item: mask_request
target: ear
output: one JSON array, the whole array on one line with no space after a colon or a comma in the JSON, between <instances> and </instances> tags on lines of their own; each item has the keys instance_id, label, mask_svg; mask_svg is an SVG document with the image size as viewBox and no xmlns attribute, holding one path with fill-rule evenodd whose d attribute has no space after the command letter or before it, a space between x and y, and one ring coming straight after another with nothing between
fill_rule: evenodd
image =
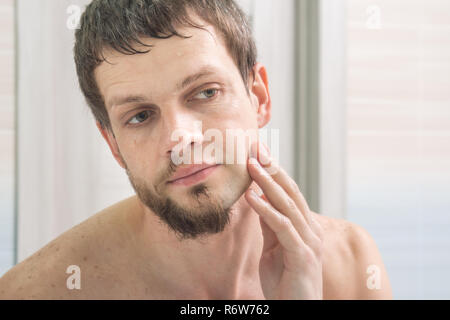
<instances>
[{"instance_id":1,"label":"ear","mask_svg":"<svg viewBox=\"0 0 450 320\"><path fill-rule=\"evenodd\" d=\"M97 128L98 128L103 137L107 143L114 157L120 166L124 169L126 169L126 165L120 153L120 151L117 144L116 139L113 132L106 128L101 125L100 122L96 121Z\"/></svg>"},{"instance_id":2,"label":"ear","mask_svg":"<svg viewBox=\"0 0 450 320\"><path fill-rule=\"evenodd\" d=\"M267 72L265 67L261 63L257 63L253 68L254 74L255 76L252 83L249 84L251 99L254 106L257 107L257 114L258 128L262 128L267 125L271 118L271 100L269 90ZM250 76L250 81L252 78Z\"/></svg>"}]
</instances>

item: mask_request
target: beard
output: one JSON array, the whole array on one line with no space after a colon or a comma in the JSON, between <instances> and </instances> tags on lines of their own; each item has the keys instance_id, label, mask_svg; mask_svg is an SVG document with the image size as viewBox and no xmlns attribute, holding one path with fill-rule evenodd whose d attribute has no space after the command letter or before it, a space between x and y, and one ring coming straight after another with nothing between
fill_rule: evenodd
<instances>
[{"instance_id":1,"label":"beard","mask_svg":"<svg viewBox=\"0 0 450 320\"><path fill-rule=\"evenodd\" d=\"M198 240L210 235L222 232L229 223L232 210L230 205L225 205L223 200L214 196L209 187L206 183L199 183L187 189L187 194L194 204L191 207L180 204L169 196L159 192L157 187L153 190L147 186L144 180L133 176L127 166L126 171L131 184L141 202L155 213L158 218L173 232L179 241L190 239L194 239ZM159 181L163 181L175 171L175 166L171 163L167 171Z\"/></svg>"}]
</instances>

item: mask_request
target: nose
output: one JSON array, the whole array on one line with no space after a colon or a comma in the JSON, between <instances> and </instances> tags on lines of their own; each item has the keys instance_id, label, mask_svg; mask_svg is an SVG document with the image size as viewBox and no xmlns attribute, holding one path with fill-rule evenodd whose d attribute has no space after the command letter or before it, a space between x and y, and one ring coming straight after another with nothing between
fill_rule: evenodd
<instances>
[{"instance_id":1,"label":"nose","mask_svg":"<svg viewBox=\"0 0 450 320\"><path fill-rule=\"evenodd\" d=\"M202 127L202 121L188 111L177 109L171 112L167 112L163 121L161 136L161 144L164 155L170 157L173 151L178 155L183 156L183 151L190 147L193 155L196 146L197 147L203 145L204 137Z\"/></svg>"}]
</instances>

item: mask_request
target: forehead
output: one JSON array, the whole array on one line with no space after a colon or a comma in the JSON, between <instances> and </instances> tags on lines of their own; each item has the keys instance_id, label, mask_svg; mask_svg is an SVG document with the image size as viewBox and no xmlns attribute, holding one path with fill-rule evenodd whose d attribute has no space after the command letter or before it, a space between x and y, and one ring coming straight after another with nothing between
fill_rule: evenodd
<instances>
[{"instance_id":1,"label":"forehead","mask_svg":"<svg viewBox=\"0 0 450 320\"><path fill-rule=\"evenodd\" d=\"M210 25L205 25L206 30L182 27L176 31L191 38L182 38L174 36L167 39L143 38L141 41L154 47L135 46L139 50L151 50L145 54L125 55L113 50L105 50L104 55L108 62L103 62L94 72L98 86L107 106L113 95L124 94L133 89L140 89L147 90L150 86L153 93L161 93L170 89L184 77L195 72L204 65L211 65L219 73L239 76L239 72L226 47L222 36Z\"/></svg>"}]
</instances>

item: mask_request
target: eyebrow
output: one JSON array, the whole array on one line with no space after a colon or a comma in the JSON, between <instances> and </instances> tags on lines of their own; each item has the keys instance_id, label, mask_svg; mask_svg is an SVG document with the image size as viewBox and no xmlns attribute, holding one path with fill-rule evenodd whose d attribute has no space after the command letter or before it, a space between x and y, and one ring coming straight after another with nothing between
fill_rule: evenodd
<instances>
[{"instance_id":1,"label":"eyebrow","mask_svg":"<svg viewBox=\"0 0 450 320\"><path fill-rule=\"evenodd\" d=\"M195 73L188 76L176 86L176 91L181 91L187 87L191 84L203 77L205 77L217 73L217 70L213 67L209 66L205 66ZM142 103L148 101L147 97L143 95L129 95L122 97L116 97L112 99L112 108L122 105L130 103Z\"/></svg>"}]
</instances>

